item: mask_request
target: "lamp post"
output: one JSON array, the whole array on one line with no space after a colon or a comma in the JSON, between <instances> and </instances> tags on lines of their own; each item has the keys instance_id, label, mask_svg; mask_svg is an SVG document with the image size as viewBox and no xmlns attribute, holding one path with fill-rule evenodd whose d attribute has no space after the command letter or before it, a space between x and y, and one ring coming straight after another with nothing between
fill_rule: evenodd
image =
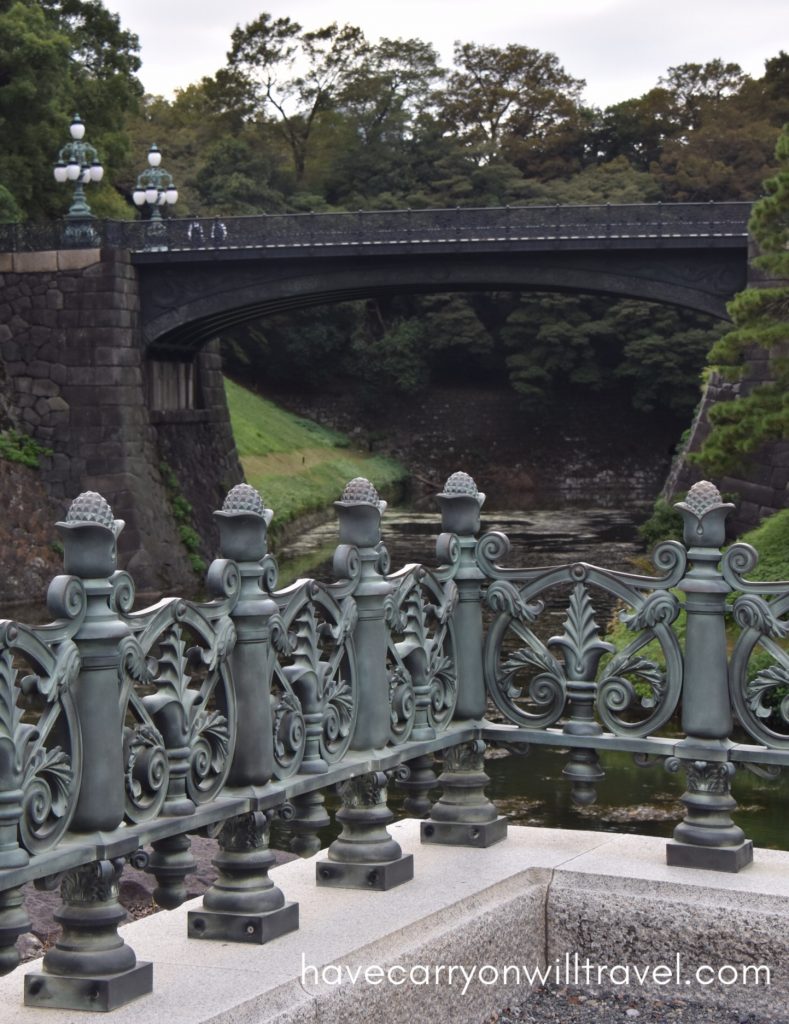
<instances>
[{"instance_id":1,"label":"lamp post","mask_svg":"<svg viewBox=\"0 0 789 1024\"><path fill-rule=\"evenodd\" d=\"M100 237L93 224L94 216L85 198L84 185L90 182L98 182L102 179L104 170L95 147L84 141L85 127L78 114L75 114L70 125L71 141L60 149L53 171L55 180L59 183L74 182L75 186L71 206L66 217L67 224L64 231L63 242L66 247L94 247L100 243Z\"/></svg>"},{"instance_id":2,"label":"lamp post","mask_svg":"<svg viewBox=\"0 0 789 1024\"><path fill-rule=\"evenodd\" d=\"M146 245L146 248L164 249L165 228L161 212L162 207L174 205L178 198L178 192L175 186L173 176L161 166L162 154L154 143L150 148L147 158L149 166L138 175L135 189L132 196L135 205L142 208L146 205L150 207L150 222L148 226L148 234L154 242L158 241L162 243L157 245Z\"/></svg>"}]
</instances>

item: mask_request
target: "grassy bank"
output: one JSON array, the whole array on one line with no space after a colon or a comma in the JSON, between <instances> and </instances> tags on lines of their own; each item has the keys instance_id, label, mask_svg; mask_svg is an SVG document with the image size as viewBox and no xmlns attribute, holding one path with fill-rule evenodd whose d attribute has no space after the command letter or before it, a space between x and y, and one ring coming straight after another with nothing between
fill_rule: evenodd
<instances>
[{"instance_id":1,"label":"grassy bank","mask_svg":"<svg viewBox=\"0 0 789 1024\"><path fill-rule=\"evenodd\" d=\"M339 498L346 483L355 476L365 476L382 492L401 484L407 477L406 469L393 460L377 455L370 455L354 450L345 436L293 415L227 379L225 385L233 433L247 482L256 488L275 514L274 525L275 529L305 514L330 508L333 501Z\"/></svg>"},{"instance_id":2,"label":"grassy bank","mask_svg":"<svg viewBox=\"0 0 789 1024\"><path fill-rule=\"evenodd\" d=\"M761 524L737 539L753 546L759 554L759 564L748 575L748 579L759 581L777 581L789 579L789 508L776 513L764 520ZM606 639L615 644L618 650L623 650L633 638L633 634L615 617L609 625ZM751 676L771 665L774 659L768 652L757 648L749 661L749 672ZM639 653L644 657L652 659L664 670L665 665L661 650L656 640L652 641ZM686 614L683 608L673 626L680 642L684 646L686 631ZM741 631L729 618L727 622L727 631L729 654ZM677 537L676 524L666 519L666 534ZM789 638L774 637L775 644L785 650L789 648ZM650 696L649 689L643 686L643 696ZM778 694L782 699L785 693L782 689ZM637 691L644 684L636 684ZM673 591L677 596L681 596L679 591ZM653 571L646 567L646 571Z\"/></svg>"}]
</instances>

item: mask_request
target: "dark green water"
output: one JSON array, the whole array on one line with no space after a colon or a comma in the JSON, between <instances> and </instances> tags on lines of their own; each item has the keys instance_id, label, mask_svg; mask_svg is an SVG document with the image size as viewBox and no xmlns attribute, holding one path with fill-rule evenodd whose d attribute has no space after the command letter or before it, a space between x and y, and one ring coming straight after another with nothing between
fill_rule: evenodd
<instances>
[{"instance_id":1,"label":"dark green water","mask_svg":"<svg viewBox=\"0 0 789 1024\"><path fill-rule=\"evenodd\" d=\"M567 756L552 750L533 748L527 756L492 757L486 763L486 770L492 779L488 794L513 823L543 827L598 830L669 837L685 811L679 799L684 787L682 775L671 775L660 765L643 768L636 766L628 754L607 751L601 757L607 777L598 785L598 799L595 805L585 808L575 808L570 798L570 788L560 773ZM776 782L760 779L742 768L733 779L733 794L739 805L734 819L756 846L789 850L787 814L789 807L789 780L784 776Z\"/></svg>"}]
</instances>

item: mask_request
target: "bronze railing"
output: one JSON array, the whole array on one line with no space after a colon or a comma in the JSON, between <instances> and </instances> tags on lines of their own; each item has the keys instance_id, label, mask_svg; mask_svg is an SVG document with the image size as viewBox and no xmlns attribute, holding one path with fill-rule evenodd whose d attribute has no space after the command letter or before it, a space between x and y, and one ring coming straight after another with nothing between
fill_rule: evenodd
<instances>
[{"instance_id":1,"label":"bronze railing","mask_svg":"<svg viewBox=\"0 0 789 1024\"><path fill-rule=\"evenodd\" d=\"M686 775L685 815L667 846L668 864L737 871L752 859L752 843L732 821L731 776L739 767L774 776L789 760L789 583L748 580L759 559L753 549L740 543L721 553L729 506L708 482L697 483L680 505L685 541L661 543L653 554L657 576L630 574L582 563L523 569L507 567L508 538L496 532L479 535L483 496L467 473L455 473L443 487L435 567L411 564L393 572L380 530L385 505L367 479L351 480L337 504L339 539L331 584L304 579L278 590L276 564L266 547L272 513L248 484L233 488L219 512L220 554L207 571L205 602L172 597L136 611L133 579L116 565L116 538L123 527L100 494L80 494L57 527L64 549L64 571L48 588L49 626L0 621L0 963L6 971L17 965L16 939L28 929L23 886L60 887L62 937L45 955L42 970L24 976L28 1005L105 1010L151 990L151 971L119 937L118 879L126 861L155 875L158 905L176 908L186 897L184 879L194 867L189 836L199 833L217 839L217 880L188 919L190 937L264 943L298 927L298 908L270 881L269 825L276 816L302 856L319 852L318 831L329 821L323 793L336 786L342 832L316 864L316 885L387 889L411 880L415 865L388 832L387 786L394 780L407 792L406 813L422 819L422 842L486 847L506 837L507 823L485 795L484 751L492 743L518 751L534 743L567 750L563 774L580 806L594 801L603 750L626 751L642 764L657 760ZM620 625L612 644L595 620L595 594L618 601ZM539 624L547 599L566 608L562 634L547 637Z\"/></svg>"}]
</instances>

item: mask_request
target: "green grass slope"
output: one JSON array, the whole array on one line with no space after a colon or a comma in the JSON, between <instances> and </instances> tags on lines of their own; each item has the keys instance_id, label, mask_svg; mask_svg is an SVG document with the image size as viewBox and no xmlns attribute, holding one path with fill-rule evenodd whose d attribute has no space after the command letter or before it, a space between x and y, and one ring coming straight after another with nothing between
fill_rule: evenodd
<instances>
[{"instance_id":1,"label":"green grass slope","mask_svg":"<svg viewBox=\"0 0 789 1024\"><path fill-rule=\"evenodd\" d=\"M267 506L275 510L274 529L304 514L331 507L331 503L339 498L346 483L355 476L365 476L382 492L406 479L407 471L394 460L353 450L347 437L291 414L226 378L225 387L232 428L246 480L260 492Z\"/></svg>"},{"instance_id":2,"label":"green grass slope","mask_svg":"<svg viewBox=\"0 0 789 1024\"><path fill-rule=\"evenodd\" d=\"M770 581L789 580L789 509L784 509L768 517L756 528L743 536L742 540L754 546L760 555L759 563L754 571L750 574L750 578L762 581Z\"/></svg>"}]
</instances>

